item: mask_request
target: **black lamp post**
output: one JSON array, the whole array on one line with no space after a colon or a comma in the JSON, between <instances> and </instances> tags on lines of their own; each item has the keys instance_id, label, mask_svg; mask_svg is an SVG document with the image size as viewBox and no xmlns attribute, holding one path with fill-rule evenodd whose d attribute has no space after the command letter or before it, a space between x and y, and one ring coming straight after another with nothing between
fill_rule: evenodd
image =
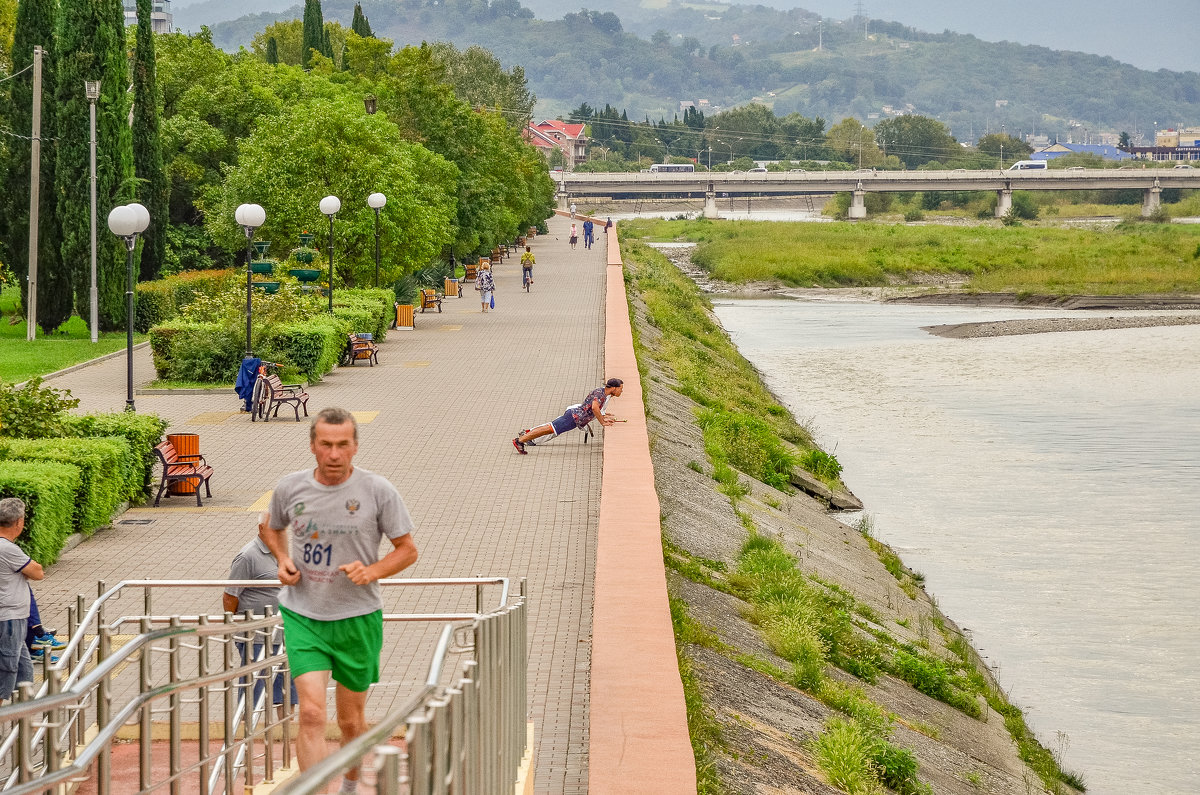
<instances>
[{"instance_id":1,"label":"black lamp post","mask_svg":"<svg viewBox=\"0 0 1200 795\"><path fill-rule=\"evenodd\" d=\"M149 211L140 203L131 203L126 205L113 208L108 215L108 224L111 231L124 240L127 250L127 289L126 293L127 335L127 390L126 411L135 411L133 392L133 366L134 284L133 256L139 235L146 230L150 221Z\"/></svg>"},{"instance_id":2,"label":"black lamp post","mask_svg":"<svg viewBox=\"0 0 1200 795\"><path fill-rule=\"evenodd\" d=\"M328 216L330 225L329 242L329 298L328 309L329 313L333 314L333 267L334 245L334 215L340 210L341 204L339 197L329 195L322 199L319 205L321 213Z\"/></svg>"},{"instance_id":3,"label":"black lamp post","mask_svg":"<svg viewBox=\"0 0 1200 795\"><path fill-rule=\"evenodd\" d=\"M375 278L374 285L377 289L379 285L380 267L380 212L386 203L386 195L377 192L369 195L367 201L368 205L374 210L375 216Z\"/></svg>"},{"instance_id":4,"label":"black lamp post","mask_svg":"<svg viewBox=\"0 0 1200 795\"><path fill-rule=\"evenodd\" d=\"M243 229L247 240L246 257L246 351L244 355L248 358L252 356L251 328L252 308L251 296L252 282L252 242L254 231L265 223L265 210L258 204L242 204L235 210L235 220Z\"/></svg>"}]
</instances>

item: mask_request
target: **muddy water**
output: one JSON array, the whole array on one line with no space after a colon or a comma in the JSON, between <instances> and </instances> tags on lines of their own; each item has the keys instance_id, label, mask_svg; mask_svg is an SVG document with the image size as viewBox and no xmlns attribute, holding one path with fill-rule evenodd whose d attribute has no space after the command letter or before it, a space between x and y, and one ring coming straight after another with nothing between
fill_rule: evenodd
<instances>
[{"instance_id":1,"label":"muddy water","mask_svg":"<svg viewBox=\"0 0 1200 795\"><path fill-rule=\"evenodd\" d=\"M1081 771L1093 793L1200 793L1200 346L1200 327L1191 326L952 340L927 335L920 326L1057 314L1016 310L759 300L717 302L717 313L743 354L763 371L772 389L844 465L847 484L864 500L878 535L927 576L927 587L947 613L966 628L1044 743L1061 754L1068 769Z\"/></svg>"}]
</instances>

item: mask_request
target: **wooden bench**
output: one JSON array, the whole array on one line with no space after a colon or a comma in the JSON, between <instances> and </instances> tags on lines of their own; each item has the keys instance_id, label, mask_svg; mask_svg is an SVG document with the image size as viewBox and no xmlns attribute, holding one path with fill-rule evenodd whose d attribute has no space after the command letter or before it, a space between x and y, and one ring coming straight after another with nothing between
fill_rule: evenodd
<instances>
[{"instance_id":1,"label":"wooden bench","mask_svg":"<svg viewBox=\"0 0 1200 795\"><path fill-rule=\"evenodd\" d=\"M199 486L203 485L207 496L212 498L209 481L214 471L201 454L179 454L172 443L168 440L157 445L154 450L162 466L162 476L159 489L153 505L158 506L163 493L172 482L187 482L195 486L194 491L198 507L202 505Z\"/></svg>"},{"instance_id":2,"label":"wooden bench","mask_svg":"<svg viewBox=\"0 0 1200 795\"><path fill-rule=\"evenodd\" d=\"M464 274L462 281L473 281L477 278L478 272L478 268L477 264L468 262L463 262Z\"/></svg>"},{"instance_id":3,"label":"wooden bench","mask_svg":"<svg viewBox=\"0 0 1200 795\"><path fill-rule=\"evenodd\" d=\"M436 308L439 313L443 310L441 306L444 295L431 288L424 288L420 290L420 311L423 313L428 309Z\"/></svg>"},{"instance_id":4,"label":"wooden bench","mask_svg":"<svg viewBox=\"0 0 1200 795\"><path fill-rule=\"evenodd\" d=\"M366 360L373 367L378 361L378 348L371 339L365 338L355 334L350 334L344 357L345 363L351 365L361 360Z\"/></svg>"},{"instance_id":5,"label":"wooden bench","mask_svg":"<svg viewBox=\"0 0 1200 795\"><path fill-rule=\"evenodd\" d=\"M306 403L309 397L302 384L282 384L281 380L278 375L270 375L266 378L267 394L266 408L263 415L264 422L268 421L273 412L276 418L280 407L284 405L290 405L294 410L297 422L300 422L300 407L304 408L304 417L308 416Z\"/></svg>"}]
</instances>

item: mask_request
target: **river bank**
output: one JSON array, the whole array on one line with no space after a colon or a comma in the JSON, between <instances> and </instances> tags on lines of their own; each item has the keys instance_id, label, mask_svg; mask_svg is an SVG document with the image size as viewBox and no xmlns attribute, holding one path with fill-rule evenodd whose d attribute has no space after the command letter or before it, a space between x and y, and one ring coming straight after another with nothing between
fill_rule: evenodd
<instances>
[{"instance_id":1,"label":"river bank","mask_svg":"<svg viewBox=\"0 0 1200 795\"><path fill-rule=\"evenodd\" d=\"M1024 793L1041 784L1063 793L1073 791L1051 754L1034 739L966 637L923 590L919 573L908 570L889 548L872 538L869 521L852 526L840 521L828 502L747 476L747 462L731 468L720 431L735 425L736 448L751 446L764 427L780 427L785 435L793 421L759 381L723 387L748 367L713 320L697 288L647 248L633 244L624 252L649 423L677 639L702 792L803 792L875 791L884 783L897 792Z\"/></svg>"},{"instance_id":2,"label":"river bank","mask_svg":"<svg viewBox=\"0 0 1200 795\"><path fill-rule=\"evenodd\" d=\"M790 298L807 301L886 302L955 306L979 306L1039 309L1132 311L1137 310L1170 311L1200 311L1200 294L1095 296L1085 295L1060 296L970 292L963 290L961 280L928 278L913 283L886 287L812 288L785 287L773 282L756 282L736 284L715 279L691 260L695 243L651 244L694 282L701 291L714 297L731 298ZM925 328L932 334L950 338L971 338L1029 334L1199 324L1199 314L1162 314L1131 317L1072 317L1025 319L998 322L957 324Z\"/></svg>"}]
</instances>

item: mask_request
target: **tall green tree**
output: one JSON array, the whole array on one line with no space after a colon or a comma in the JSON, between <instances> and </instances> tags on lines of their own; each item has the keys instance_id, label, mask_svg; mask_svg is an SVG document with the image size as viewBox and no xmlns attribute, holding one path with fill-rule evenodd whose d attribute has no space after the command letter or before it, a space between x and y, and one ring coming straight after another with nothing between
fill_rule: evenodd
<instances>
[{"instance_id":1,"label":"tall green tree","mask_svg":"<svg viewBox=\"0 0 1200 795\"><path fill-rule=\"evenodd\" d=\"M945 162L960 156L962 149L945 124L935 119L915 114L908 114L881 121L875 128L875 138L886 154L897 156L907 167L912 168L934 161Z\"/></svg>"},{"instance_id":2,"label":"tall green tree","mask_svg":"<svg viewBox=\"0 0 1200 795\"><path fill-rule=\"evenodd\" d=\"M53 23L56 0L22 0L17 7L12 54L14 73L32 65L34 47L39 45L49 51L43 59L42 120L42 139L39 188L38 283L38 321L44 332L53 331L70 316L73 303L71 281L62 266L55 195L55 84ZM23 304L27 299L30 219L31 145L27 139L10 137L7 141L9 158L3 202L5 260L20 280ZM31 72L8 82L7 125L16 132L26 136L31 131L33 99Z\"/></svg>"},{"instance_id":3,"label":"tall green tree","mask_svg":"<svg viewBox=\"0 0 1200 795\"><path fill-rule=\"evenodd\" d=\"M345 94L334 99L318 99L290 107L283 115L261 118L253 133L239 143L238 163L226 171L225 179L213 198L205 221L214 239L234 248L245 243L234 220L235 207L251 198L269 209L261 237L293 241L301 231L328 232L328 221L318 211L322 196L333 194L342 198L342 209L335 218L335 287L370 284L374 271L374 216L364 198L377 190L388 198L380 219L384 278L389 282L436 259L450 235L455 213L454 188L459 171L442 157L419 145L402 140L384 114L364 115L359 95Z\"/></svg>"},{"instance_id":4,"label":"tall green tree","mask_svg":"<svg viewBox=\"0 0 1200 795\"><path fill-rule=\"evenodd\" d=\"M169 192L163 160L160 131L159 94L157 87L155 41L151 23L152 0L137 0L137 32L133 65L134 111L132 128L134 169L137 180L137 198L149 211L151 222L143 237L144 243L140 260L140 279L147 280L158 279L165 259L167 234L169 219Z\"/></svg>"},{"instance_id":5,"label":"tall green tree","mask_svg":"<svg viewBox=\"0 0 1200 795\"><path fill-rule=\"evenodd\" d=\"M279 61L278 47L277 40L273 37L269 37L267 40L266 50L265 55L267 63L271 65L278 65Z\"/></svg>"},{"instance_id":6,"label":"tall green tree","mask_svg":"<svg viewBox=\"0 0 1200 795\"><path fill-rule=\"evenodd\" d=\"M361 37L366 38L375 37L368 20L364 14L361 7L361 3L356 3L354 9L351 30Z\"/></svg>"},{"instance_id":7,"label":"tall green tree","mask_svg":"<svg viewBox=\"0 0 1200 795\"><path fill-rule=\"evenodd\" d=\"M324 54L326 43L322 10L320 0L305 0L305 6L303 20L303 29L301 59L301 65L306 69L310 67L313 52Z\"/></svg>"},{"instance_id":8,"label":"tall green tree","mask_svg":"<svg viewBox=\"0 0 1200 795\"><path fill-rule=\"evenodd\" d=\"M101 94L97 104L97 203L99 222L97 254L98 260L99 324L101 330L116 330L125 326L124 298L126 277L126 254L123 242L104 229L104 220L112 207L129 202L134 195L131 135L128 123L129 105L126 92L129 84L123 9L120 0L60 0L57 19L56 109L57 151L55 178L63 269L69 271L77 308L89 306L90 271L88 104L83 89L85 80L101 80Z\"/></svg>"}]
</instances>

